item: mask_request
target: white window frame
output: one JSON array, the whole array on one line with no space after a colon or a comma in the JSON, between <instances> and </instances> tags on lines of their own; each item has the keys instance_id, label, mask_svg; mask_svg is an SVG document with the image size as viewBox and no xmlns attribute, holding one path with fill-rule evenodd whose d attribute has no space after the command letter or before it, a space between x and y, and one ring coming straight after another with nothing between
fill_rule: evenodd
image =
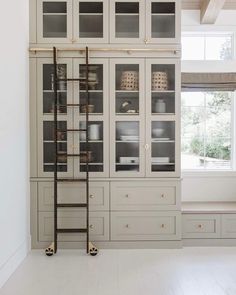
<instances>
[{"instance_id":1,"label":"white window frame","mask_svg":"<svg viewBox=\"0 0 236 295\"><path fill-rule=\"evenodd\" d=\"M220 31L202 31L202 32L195 28L193 28L190 31L188 27L182 31L182 36L201 36L206 35L213 36L226 35L231 36L232 40L232 60L182 60L181 64L182 68L182 72L209 72L209 68L212 72L232 72L232 69L236 69L236 32L230 31L218 30ZM183 177L218 177L236 177L236 92L235 90L232 105L232 111L231 115L232 125L231 132L232 140L231 160L232 164L232 169L222 170L195 169L182 169L181 172Z\"/></svg>"}]
</instances>

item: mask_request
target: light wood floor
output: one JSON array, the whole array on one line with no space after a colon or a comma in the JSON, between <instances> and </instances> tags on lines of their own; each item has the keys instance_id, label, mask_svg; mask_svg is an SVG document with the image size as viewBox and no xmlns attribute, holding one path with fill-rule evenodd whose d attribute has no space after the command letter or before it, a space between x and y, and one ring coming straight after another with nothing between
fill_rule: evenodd
<instances>
[{"instance_id":1,"label":"light wood floor","mask_svg":"<svg viewBox=\"0 0 236 295\"><path fill-rule=\"evenodd\" d=\"M52 257L45 257L42 251L32 251L23 263L0 291L0 295L98 295L216 295L236 295L236 248L186 248L177 250L104 250L96 257L90 257L85 255L83 251L67 250L59 250L58 254Z\"/></svg>"}]
</instances>

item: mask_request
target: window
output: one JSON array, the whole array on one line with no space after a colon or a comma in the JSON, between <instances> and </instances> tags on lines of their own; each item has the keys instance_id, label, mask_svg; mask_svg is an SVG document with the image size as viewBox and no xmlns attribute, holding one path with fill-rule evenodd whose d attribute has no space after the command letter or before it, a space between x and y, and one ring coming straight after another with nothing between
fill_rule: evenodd
<instances>
[{"instance_id":1,"label":"window","mask_svg":"<svg viewBox=\"0 0 236 295\"><path fill-rule=\"evenodd\" d=\"M205 33L184 33L182 37L182 59L185 60L228 60L232 59L233 55L232 44L232 34L224 33L219 34Z\"/></svg>"},{"instance_id":2,"label":"window","mask_svg":"<svg viewBox=\"0 0 236 295\"><path fill-rule=\"evenodd\" d=\"M191 169L212 170L223 170L232 169L232 153L231 149L232 145L233 123L232 125L233 111L233 100L234 92L183 92L182 95L181 105L182 111L182 130L181 134L182 140L182 169L193 170Z\"/></svg>"}]
</instances>

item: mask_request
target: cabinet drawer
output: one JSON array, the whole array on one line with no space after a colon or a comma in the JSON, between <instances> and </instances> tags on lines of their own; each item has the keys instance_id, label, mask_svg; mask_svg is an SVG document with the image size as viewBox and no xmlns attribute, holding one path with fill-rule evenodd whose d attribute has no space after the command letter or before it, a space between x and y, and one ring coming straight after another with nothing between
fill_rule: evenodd
<instances>
[{"instance_id":1,"label":"cabinet drawer","mask_svg":"<svg viewBox=\"0 0 236 295\"><path fill-rule=\"evenodd\" d=\"M180 240L180 214L177 212L111 212L111 239L114 240Z\"/></svg>"},{"instance_id":2,"label":"cabinet drawer","mask_svg":"<svg viewBox=\"0 0 236 295\"><path fill-rule=\"evenodd\" d=\"M184 214L183 217L183 238L219 238L220 236L220 216L216 214Z\"/></svg>"},{"instance_id":3,"label":"cabinet drawer","mask_svg":"<svg viewBox=\"0 0 236 295\"><path fill-rule=\"evenodd\" d=\"M159 183L155 182L147 182L143 183L135 182L117 182L111 184L111 209L114 210L148 210L178 210L180 202L179 184L175 182L163 182Z\"/></svg>"},{"instance_id":4,"label":"cabinet drawer","mask_svg":"<svg viewBox=\"0 0 236 295\"><path fill-rule=\"evenodd\" d=\"M90 204L90 211L104 211L109 210L109 183L103 182L90 182L90 199L89 197ZM77 183L73 184L72 183L68 184L58 184L58 203L82 203L86 201L86 189L85 184L81 183ZM38 185L38 195L39 211L53 211L53 182L40 182Z\"/></svg>"},{"instance_id":5,"label":"cabinet drawer","mask_svg":"<svg viewBox=\"0 0 236 295\"><path fill-rule=\"evenodd\" d=\"M222 238L236 238L236 214L222 214Z\"/></svg>"},{"instance_id":6,"label":"cabinet drawer","mask_svg":"<svg viewBox=\"0 0 236 295\"><path fill-rule=\"evenodd\" d=\"M90 236L92 241L100 241L109 240L109 212L90 212ZM58 212L58 228L84 228L86 224L86 216L85 212L66 211L68 212ZM53 241L53 225L54 221L53 216L53 212L39 212L39 241ZM86 234L79 234L77 233L73 234L58 234L58 241L85 241L86 237Z\"/></svg>"}]
</instances>

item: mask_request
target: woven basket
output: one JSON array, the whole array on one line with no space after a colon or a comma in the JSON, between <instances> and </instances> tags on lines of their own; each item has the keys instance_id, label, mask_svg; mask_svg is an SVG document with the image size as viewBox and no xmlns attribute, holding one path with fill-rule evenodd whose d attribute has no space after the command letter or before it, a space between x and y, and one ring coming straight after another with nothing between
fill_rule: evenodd
<instances>
[{"instance_id":1,"label":"woven basket","mask_svg":"<svg viewBox=\"0 0 236 295\"><path fill-rule=\"evenodd\" d=\"M136 92L139 88L139 75L137 71L123 71L121 75L121 90L136 90Z\"/></svg>"},{"instance_id":2,"label":"woven basket","mask_svg":"<svg viewBox=\"0 0 236 295\"><path fill-rule=\"evenodd\" d=\"M168 76L166 72L153 72L152 75L152 90L156 91L159 90L167 90L168 88Z\"/></svg>"}]
</instances>

